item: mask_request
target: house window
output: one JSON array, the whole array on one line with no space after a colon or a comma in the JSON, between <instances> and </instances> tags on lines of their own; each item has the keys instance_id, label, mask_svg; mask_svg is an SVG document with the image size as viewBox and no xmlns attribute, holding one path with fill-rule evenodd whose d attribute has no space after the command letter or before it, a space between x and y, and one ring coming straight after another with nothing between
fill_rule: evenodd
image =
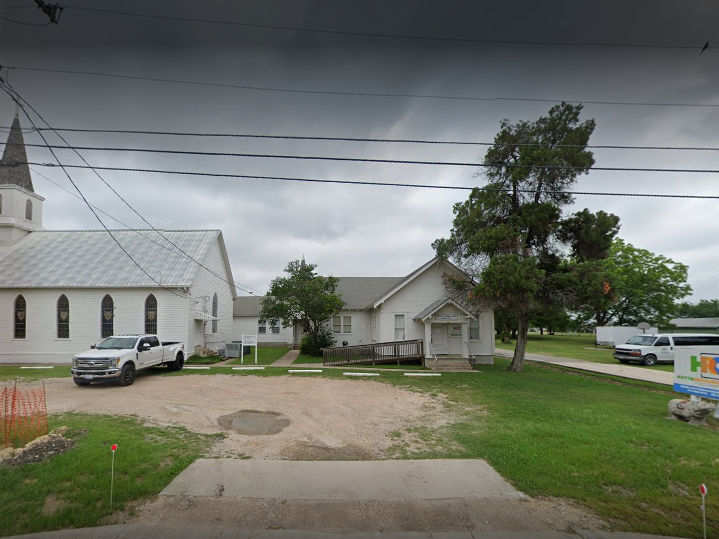
<instances>
[{"instance_id":1,"label":"house window","mask_svg":"<svg viewBox=\"0 0 719 539\"><path fill-rule=\"evenodd\" d=\"M333 319L332 331L337 334L342 333L351 333L351 316L334 316Z\"/></svg>"},{"instance_id":2,"label":"house window","mask_svg":"<svg viewBox=\"0 0 719 539\"><path fill-rule=\"evenodd\" d=\"M376 329L377 327L376 320L377 322L377 315L372 315L372 329Z\"/></svg>"},{"instance_id":3,"label":"house window","mask_svg":"<svg viewBox=\"0 0 719 539\"><path fill-rule=\"evenodd\" d=\"M58 298L57 305L57 339L70 339L69 299L63 294Z\"/></svg>"},{"instance_id":4,"label":"house window","mask_svg":"<svg viewBox=\"0 0 719 539\"><path fill-rule=\"evenodd\" d=\"M279 334L280 332L280 330L279 321L275 321L271 323L271 332L274 334Z\"/></svg>"},{"instance_id":5,"label":"house window","mask_svg":"<svg viewBox=\"0 0 719 539\"><path fill-rule=\"evenodd\" d=\"M217 333L217 321L216 319L218 315L218 300L216 292L213 297L212 308L212 316L215 318L212 322L212 333Z\"/></svg>"},{"instance_id":6,"label":"house window","mask_svg":"<svg viewBox=\"0 0 719 539\"><path fill-rule=\"evenodd\" d=\"M101 306L101 337L106 338L112 336L114 332L114 302L111 296L109 294L104 296Z\"/></svg>"},{"instance_id":7,"label":"house window","mask_svg":"<svg viewBox=\"0 0 719 539\"><path fill-rule=\"evenodd\" d=\"M19 339L26 339L26 302L23 296L19 295L15 300L14 311L14 338Z\"/></svg>"},{"instance_id":8,"label":"house window","mask_svg":"<svg viewBox=\"0 0 719 539\"><path fill-rule=\"evenodd\" d=\"M469 321L469 340L479 340L480 336L479 319L477 318L471 318Z\"/></svg>"},{"instance_id":9,"label":"house window","mask_svg":"<svg viewBox=\"0 0 719 539\"><path fill-rule=\"evenodd\" d=\"M157 318L158 320L158 303L156 298L152 293L146 298L145 305L145 334L156 334L158 325Z\"/></svg>"},{"instance_id":10,"label":"house window","mask_svg":"<svg viewBox=\"0 0 719 539\"><path fill-rule=\"evenodd\" d=\"M395 316L395 340L405 340L405 314L400 314Z\"/></svg>"},{"instance_id":11,"label":"house window","mask_svg":"<svg viewBox=\"0 0 719 539\"><path fill-rule=\"evenodd\" d=\"M29 198L26 202L25 216L26 220L32 220L33 212L33 207L32 202Z\"/></svg>"},{"instance_id":12,"label":"house window","mask_svg":"<svg viewBox=\"0 0 719 539\"><path fill-rule=\"evenodd\" d=\"M259 321L258 329L258 333L261 334L267 334L266 321L262 320L263 321Z\"/></svg>"}]
</instances>

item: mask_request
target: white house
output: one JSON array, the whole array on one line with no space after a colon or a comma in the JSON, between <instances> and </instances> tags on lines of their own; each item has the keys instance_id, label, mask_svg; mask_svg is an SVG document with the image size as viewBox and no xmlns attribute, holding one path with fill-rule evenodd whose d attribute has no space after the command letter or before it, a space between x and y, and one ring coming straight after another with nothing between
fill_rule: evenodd
<instances>
[{"instance_id":1,"label":"white house","mask_svg":"<svg viewBox=\"0 0 719 539\"><path fill-rule=\"evenodd\" d=\"M222 348L232 332L232 308L236 293L221 230L151 231L47 231L42 228L42 198L34 192L18 118L15 117L0 165L0 364L41 362L69 363L74 355L109 334L157 333L163 341L184 341L190 354L197 345L215 349Z\"/></svg>"},{"instance_id":2,"label":"white house","mask_svg":"<svg viewBox=\"0 0 719 539\"><path fill-rule=\"evenodd\" d=\"M466 306L450 298L443 284L443 275L461 276L462 272L450 262L435 258L405 277L340 277L336 291L346 303L344 309L329 322L339 346L346 342L348 346L384 342L424 339L426 357L451 355L471 358L474 363L492 364L494 354L494 323L492 310L474 313ZM235 306L233 340L239 340L239 331L259 333L258 342L282 342L289 346L299 342L302 337L300 327L280 328L272 334L262 333L259 321L260 297L238 297Z\"/></svg>"}]
</instances>

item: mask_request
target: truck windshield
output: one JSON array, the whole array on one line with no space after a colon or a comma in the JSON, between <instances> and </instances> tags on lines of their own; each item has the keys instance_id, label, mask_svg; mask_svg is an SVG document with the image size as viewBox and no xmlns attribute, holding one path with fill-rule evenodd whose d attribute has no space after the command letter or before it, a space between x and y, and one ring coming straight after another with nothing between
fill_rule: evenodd
<instances>
[{"instance_id":1,"label":"truck windshield","mask_svg":"<svg viewBox=\"0 0 719 539\"><path fill-rule=\"evenodd\" d=\"M629 339L626 344L638 345L645 346L650 346L654 343L657 338L656 336L642 335L638 335L640 336L635 336Z\"/></svg>"},{"instance_id":2,"label":"truck windshield","mask_svg":"<svg viewBox=\"0 0 719 539\"><path fill-rule=\"evenodd\" d=\"M97 345L96 349L104 350L111 349L133 349L137 340L137 337L112 337L106 339Z\"/></svg>"}]
</instances>

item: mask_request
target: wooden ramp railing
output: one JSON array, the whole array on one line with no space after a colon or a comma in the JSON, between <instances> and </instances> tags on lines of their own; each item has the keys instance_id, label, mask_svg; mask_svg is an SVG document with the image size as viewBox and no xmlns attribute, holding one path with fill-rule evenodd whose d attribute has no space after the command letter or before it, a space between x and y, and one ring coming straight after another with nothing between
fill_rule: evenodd
<instances>
[{"instance_id":1,"label":"wooden ramp railing","mask_svg":"<svg viewBox=\"0 0 719 539\"><path fill-rule=\"evenodd\" d=\"M345 365L395 363L399 365L401 361L406 360L420 359L424 358L424 352L423 339L418 340L396 341L353 346L326 348L322 349L324 366Z\"/></svg>"}]
</instances>

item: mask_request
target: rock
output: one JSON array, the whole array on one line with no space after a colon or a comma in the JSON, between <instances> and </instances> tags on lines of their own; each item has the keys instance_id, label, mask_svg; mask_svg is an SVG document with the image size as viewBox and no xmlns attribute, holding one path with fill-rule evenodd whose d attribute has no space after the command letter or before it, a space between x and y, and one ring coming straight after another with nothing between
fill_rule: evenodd
<instances>
[{"instance_id":1,"label":"rock","mask_svg":"<svg viewBox=\"0 0 719 539\"><path fill-rule=\"evenodd\" d=\"M694 401L679 399L674 399L668 402L669 413L672 418L698 425L707 425L706 418L716 410L717 406L715 404L704 401Z\"/></svg>"}]
</instances>

